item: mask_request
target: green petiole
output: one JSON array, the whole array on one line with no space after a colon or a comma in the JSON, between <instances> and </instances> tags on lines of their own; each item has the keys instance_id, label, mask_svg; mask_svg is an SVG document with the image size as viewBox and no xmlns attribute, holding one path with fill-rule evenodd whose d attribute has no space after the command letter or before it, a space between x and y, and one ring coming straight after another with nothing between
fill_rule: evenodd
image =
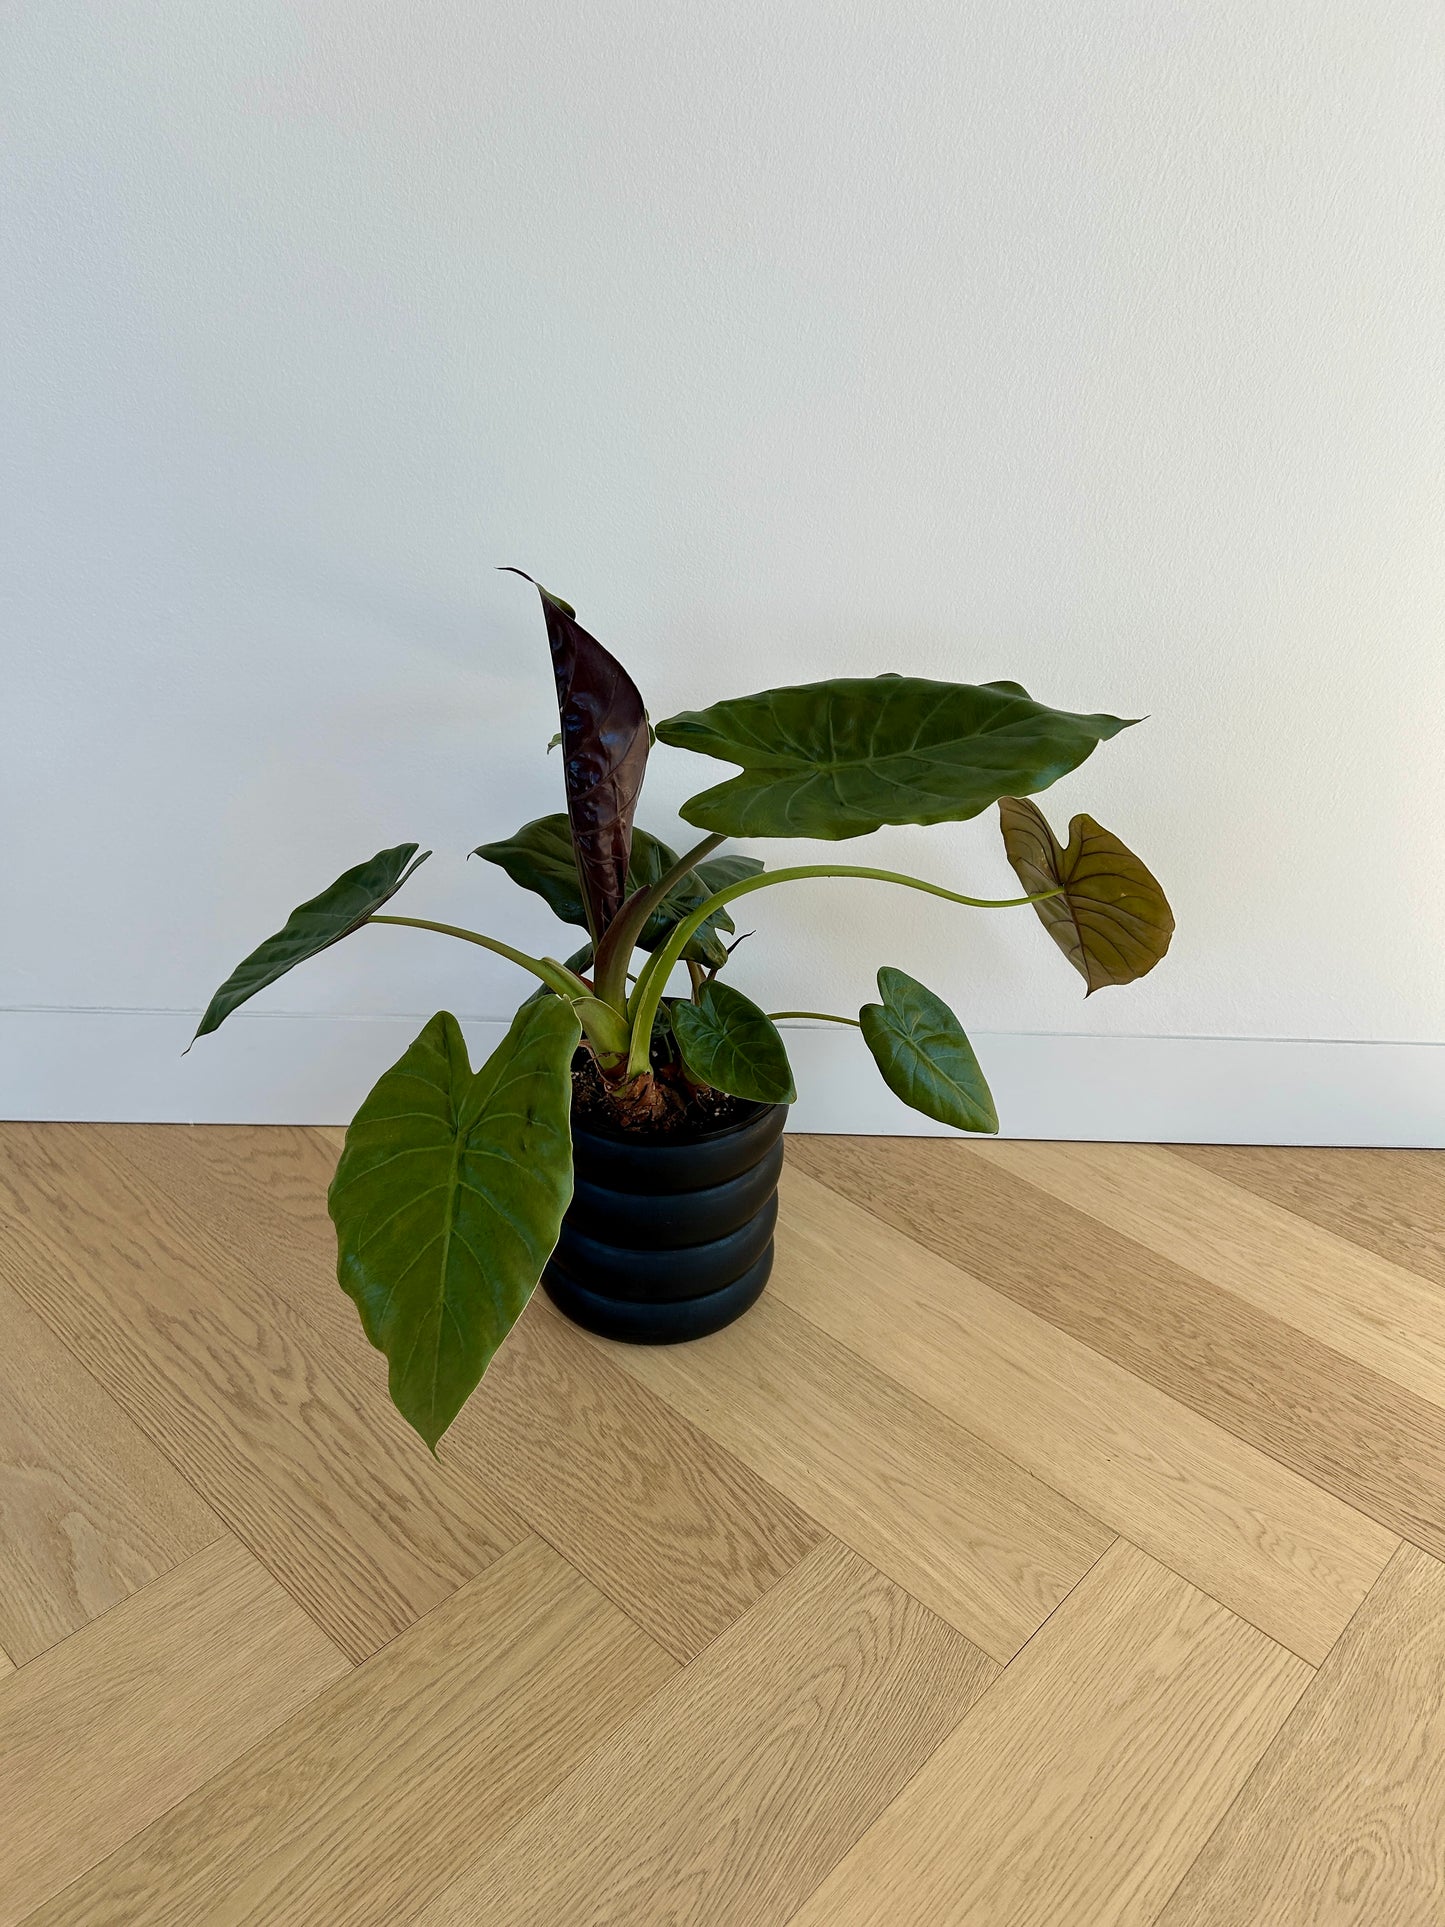
<instances>
[{"instance_id":1,"label":"green petiole","mask_svg":"<svg viewBox=\"0 0 1445 1927\"><path fill-rule=\"evenodd\" d=\"M708 898L674 927L666 942L652 954L639 977L627 1009L633 1035L627 1069L628 1077L640 1076L649 1069L652 1027L668 978L691 936L717 909L756 890L781 883L814 878L846 877L892 883L970 907L996 909L1019 907L1061 894L1060 889L1009 899L980 899L900 873L860 866L807 865L781 869L738 881Z\"/></svg>"},{"instance_id":2,"label":"green petiole","mask_svg":"<svg viewBox=\"0 0 1445 1927\"><path fill-rule=\"evenodd\" d=\"M367 920L379 924L387 924L425 929L473 943L504 957L530 972L550 988L569 1000L594 997L593 991L583 979L553 959L538 959L501 941L461 927L425 919L376 914Z\"/></svg>"}]
</instances>

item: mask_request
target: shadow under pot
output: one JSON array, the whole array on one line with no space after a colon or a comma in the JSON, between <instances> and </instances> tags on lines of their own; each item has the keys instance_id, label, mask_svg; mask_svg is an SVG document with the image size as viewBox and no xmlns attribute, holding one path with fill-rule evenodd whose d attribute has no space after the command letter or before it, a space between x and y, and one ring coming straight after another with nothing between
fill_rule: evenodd
<instances>
[{"instance_id":1,"label":"shadow under pot","mask_svg":"<svg viewBox=\"0 0 1445 1927\"><path fill-rule=\"evenodd\" d=\"M575 1192L541 1282L556 1306L581 1326L611 1339L640 1343L671 1343L710 1335L742 1315L761 1294L772 1268L786 1105L756 1105L726 1128L649 1143L573 1117Z\"/></svg>"}]
</instances>

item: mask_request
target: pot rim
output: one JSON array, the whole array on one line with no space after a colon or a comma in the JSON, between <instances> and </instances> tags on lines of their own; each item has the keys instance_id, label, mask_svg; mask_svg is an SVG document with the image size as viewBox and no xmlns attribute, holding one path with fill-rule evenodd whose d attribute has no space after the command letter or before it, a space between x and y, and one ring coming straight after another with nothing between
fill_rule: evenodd
<instances>
[{"instance_id":1,"label":"pot rim","mask_svg":"<svg viewBox=\"0 0 1445 1927\"><path fill-rule=\"evenodd\" d=\"M739 1100L747 1103L748 1109L742 1117L720 1128L694 1128L655 1138L614 1128L593 1119L581 1120L574 1107L571 1114L571 1129L574 1142L578 1137L589 1138L608 1144L623 1146L633 1151L657 1154L714 1144L755 1129L762 1120L778 1112L786 1113L789 1108L787 1104L770 1104L759 1101Z\"/></svg>"}]
</instances>

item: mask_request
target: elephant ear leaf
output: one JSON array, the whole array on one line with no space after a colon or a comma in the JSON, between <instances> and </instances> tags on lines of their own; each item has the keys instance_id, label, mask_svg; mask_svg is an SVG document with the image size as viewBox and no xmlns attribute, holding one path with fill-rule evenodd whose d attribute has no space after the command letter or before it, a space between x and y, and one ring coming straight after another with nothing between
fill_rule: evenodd
<instances>
[{"instance_id":1,"label":"elephant ear leaf","mask_svg":"<svg viewBox=\"0 0 1445 1927\"><path fill-rule=\"evenodd\" d=\"M244 958L212 997L196 1033L196 1039L215 1030L237 1007L293 968L363 926L401 887L431 852L416 856L418 845L410 843L383 850L363 864L348 870L319 895L295 908L281 930Z\"/></svg>"},{"instance_id":2,"label":"elephant ear leaf","mask_svg":"<svg viewBox=\"0 0 1445 1927\"><path fill-rule=\"evenodd\" d=\"M634 815L648 756L650 730L641 695L620 663L578 623L572 607L535 583L541 597L557 691L568 811L590 934L600 940L625 898Z\"/></svg>"},{"instance_id":3,"label":"elephant ear leaf","mask_svg":"<svg viewBox=\"0 0 1445 1927\"><path fill-rule=\"evenodd\" d=\"M702 985L697 1004L679 1000L671 1006L672 1031L687 1070L696 1081L738 1098L769 1104L792 1102L797 1092L781 1035L764 1012L731 986L710 980Z\"/></svg>"},{"instance_id":4,"label":"elephant ear leaf","mask_svg":"<svg viewBox=\"0 0 1445 1927\"><path fill-rule=\"evenodd\" d=\"M901 970L886 966L877 973L881 1004L864 1005L859 1013L863 1037L887 1085L906 1105L936 1120L967 1132L997 1133L998 1121L993 1099L968 1038L954 1013L937 995Z\"/></svg>"},{"instance_id":5,"label":"elephant ear leaf","mask_svg":"<svg viewBox=\"0 0 1445 1927\"><path fill-rule=\"evenodd\" d=\"M1124 718L1057 711L1033 700L1019 684L1003 682L974 686L890 674L870 679L847 678L770 690L675 716L656 726L660 741L739 765L740 773L681 805L683 819L705 830L739 836L797 836L836 840L867 834L887 824L928 824L972 818L1002 797L1040 791L1082 763L1097 744L1131 725Z\"/></svg>"},{"instance_id":6,"label":"elephant ear leaf","mask_svg":"<svg viewBox=\"0 0 1445 1927\"><path fill-rule=\"evenodd\" d=\"M1062 848L1041 811L1031 801L1009 796L998 804L1007 859L1030 895L1053 889L1061 893L1033 905L1042 923L1087 984L1086 996L1103 986L1129 983L1149 972L1167 953L1174 929L1173 913L1156 878L1122 842L1084 813L1071 819L1068 847Z\"/></svg>"},{"instance_id":7,"label":"elephant ear leaf","mask_svg":"<svg viewBox=\"0 0 1445 1927\"><path fill-rule=\"evenodd\" d=\"M389 1392L398 1409L433 1451L523 1309L556 1242L572 1189L570 1064L581 1030L570 1003L551 995L519 1009L506 1036L480 1070L473 1074L460 1028L449 1012L438 1013L366 1098L350 1127L329 1195L329 1210L338 1232L338 1282L358 1306L366 1336L389 1358Z\"/></svg>"}]
</instances>

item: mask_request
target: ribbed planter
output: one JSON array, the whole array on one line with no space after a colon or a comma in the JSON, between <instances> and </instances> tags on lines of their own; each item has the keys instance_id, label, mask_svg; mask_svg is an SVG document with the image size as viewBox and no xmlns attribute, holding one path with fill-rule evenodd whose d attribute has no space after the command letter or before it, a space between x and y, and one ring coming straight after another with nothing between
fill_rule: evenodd
<instances>
[{"instance_id":1,"label":"ribbed planter","mask_svg":"<svg viewBox=\"0 0 1445 1927\"><path fill-rule=\"evenodd\" d=\"M771 1270L787 1105L754 1105L747 1116L724 1129L652 1144L573 1119L575 1192L542 1282L555 1304L577 1323L605 1337L639 1343L669 1343L706 1336L738 1318L760 1296Z\"/></svg>"}]
</instances>

